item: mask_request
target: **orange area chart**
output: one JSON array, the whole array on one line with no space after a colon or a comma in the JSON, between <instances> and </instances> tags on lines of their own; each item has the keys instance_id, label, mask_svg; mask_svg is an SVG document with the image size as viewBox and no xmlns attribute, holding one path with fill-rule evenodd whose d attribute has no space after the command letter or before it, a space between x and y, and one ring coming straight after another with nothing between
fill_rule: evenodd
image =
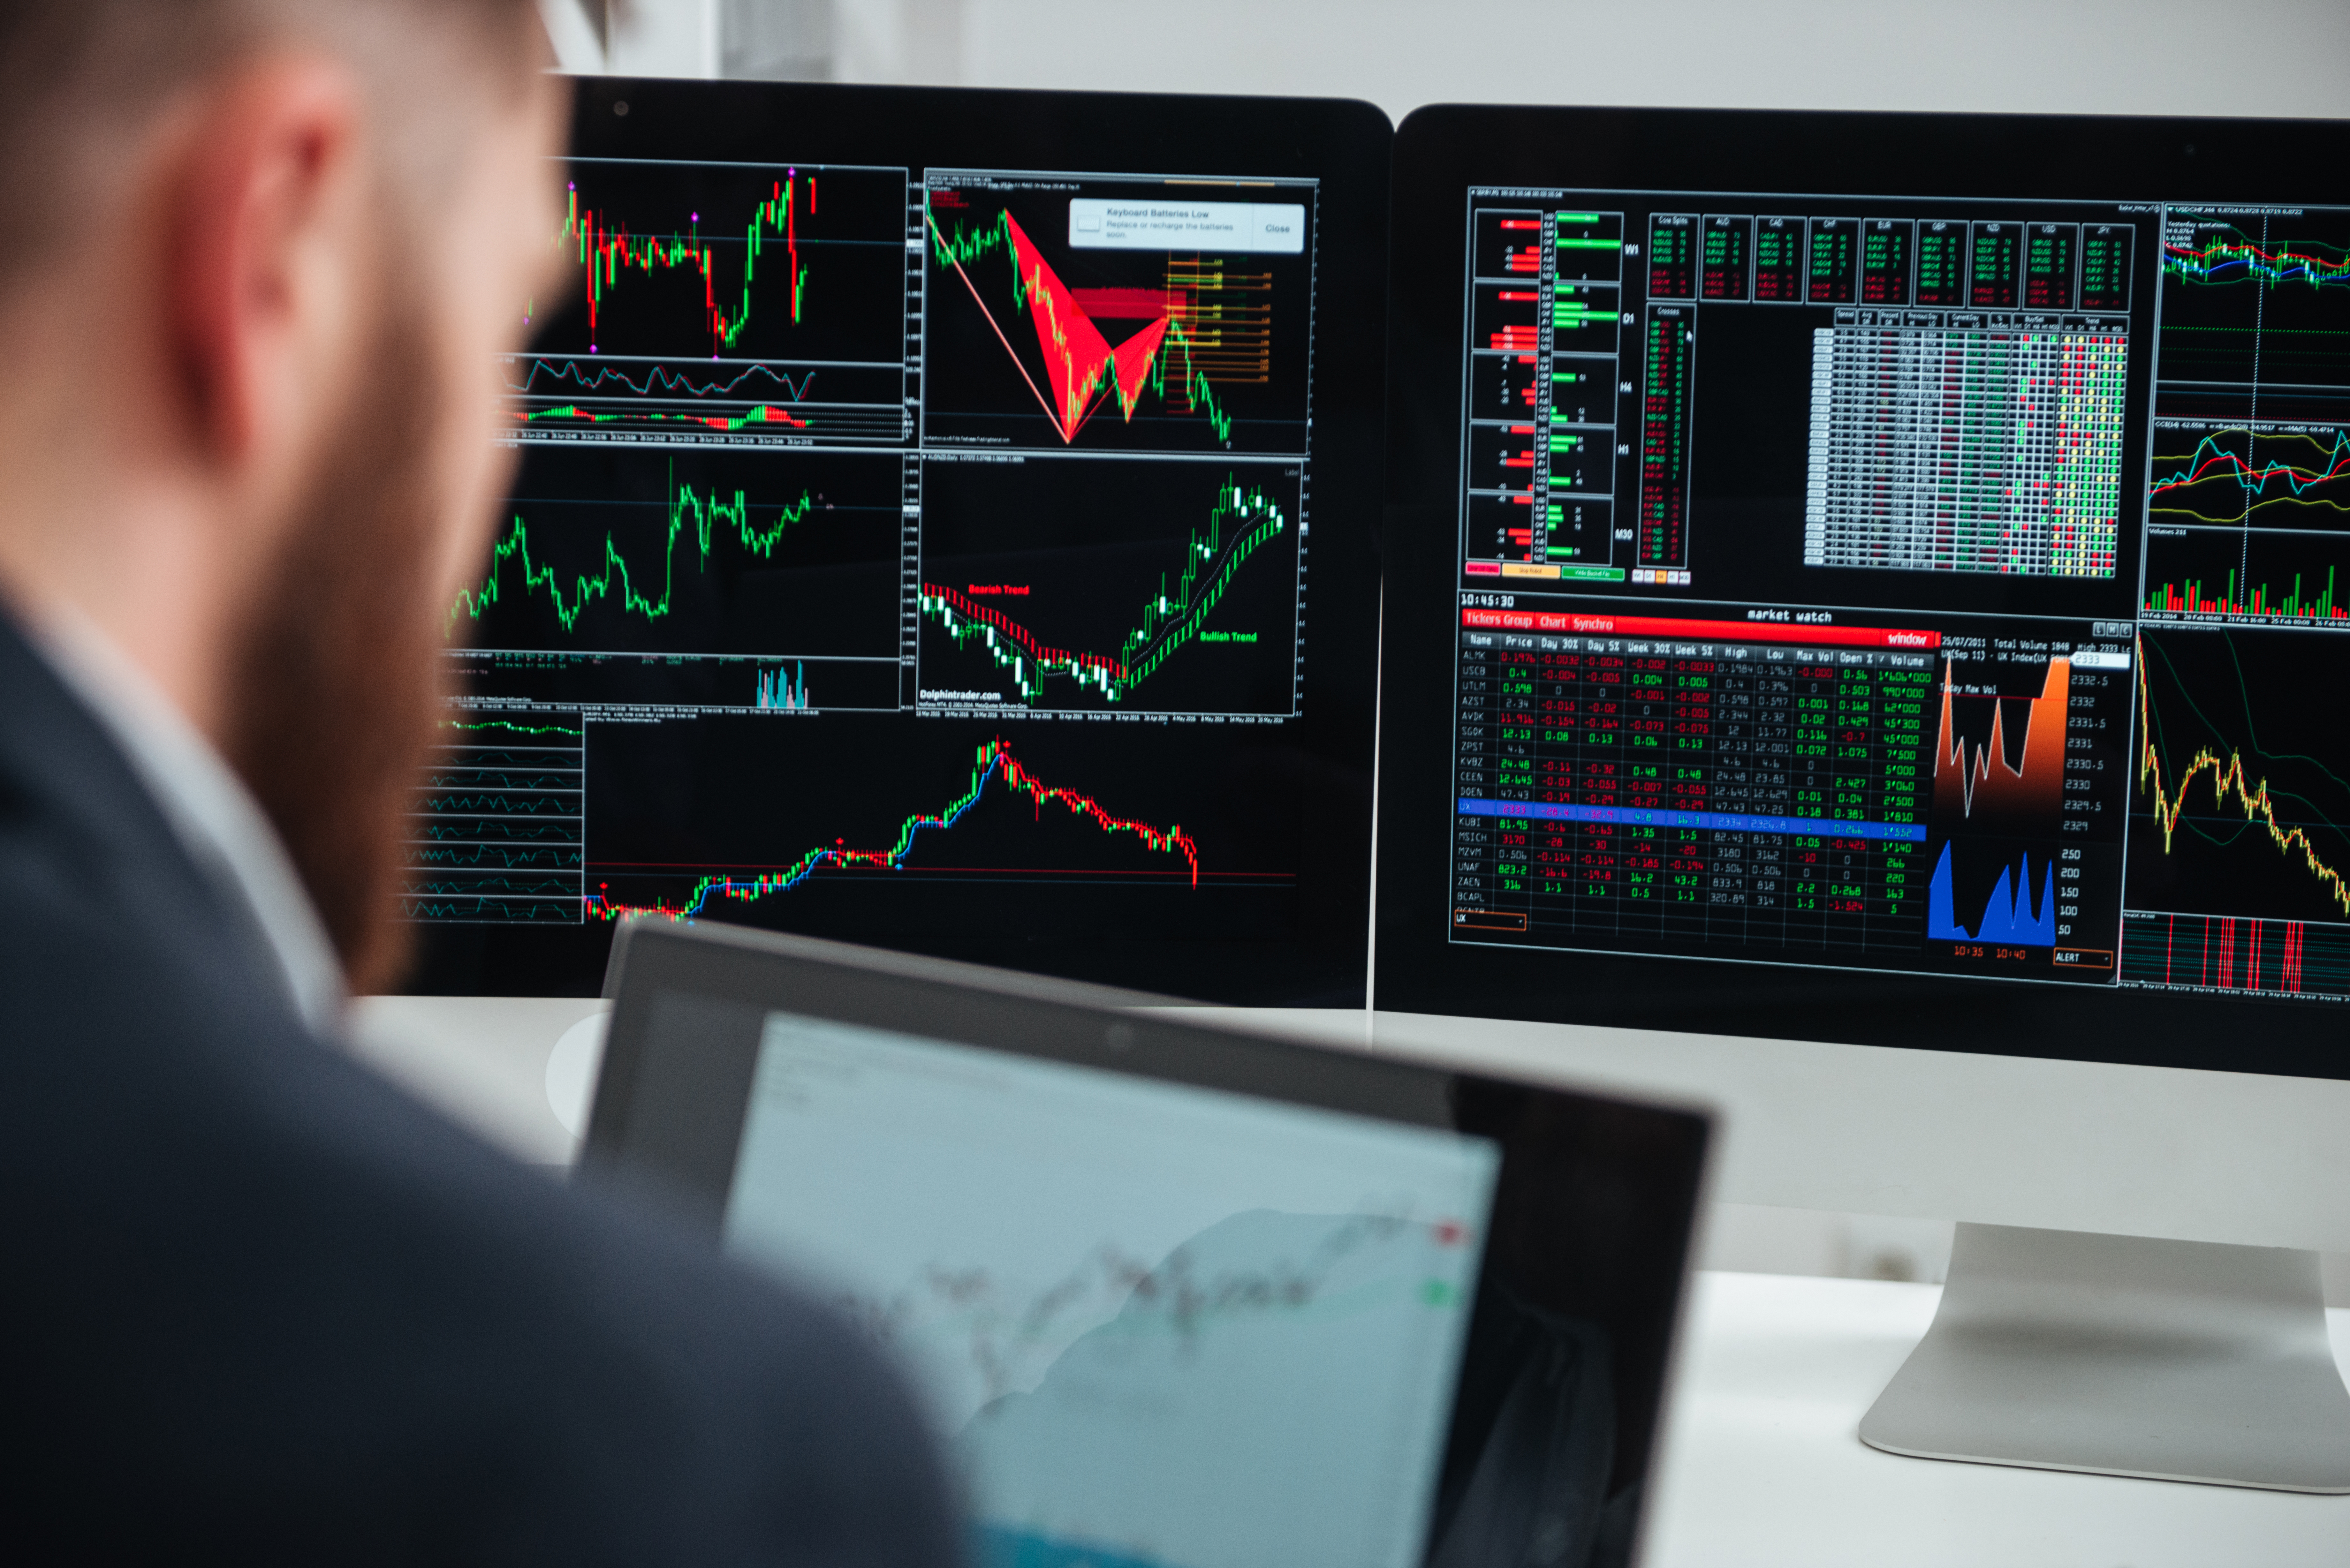
<instances>
[{"instance_id":1,"label":"orange area chart","mask_svg":"<svg viewBox=\"0 0 2350 1568\"><path fill-rule=\"evenodd\" d=\"M2040 696L2029 700L2021 763L2012 763L2006 721L2009 703L1992 697L1953 698L1954 665L1946 661L1933 785L1935 812L1980 826L1992 820L2007 826L2044 825L2056 819L2062 805L2066 725L2071 689L2071 660L2060 658L2049 660ZM1992 711L1989 737L1978 746L1961 735L1954 715L1955 702L1991 702Z\"/></svg>"}]
</instances>

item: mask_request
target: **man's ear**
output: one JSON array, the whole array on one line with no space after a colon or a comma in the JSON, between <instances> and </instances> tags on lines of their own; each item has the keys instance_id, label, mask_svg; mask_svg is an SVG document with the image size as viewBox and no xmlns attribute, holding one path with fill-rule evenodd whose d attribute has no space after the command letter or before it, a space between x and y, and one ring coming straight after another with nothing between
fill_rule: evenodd
<instances>
[{"instance_id":1,"label":"man's ear","mask_svg":"<svg viewBox=\"0 0 2350 1568\"><path fill-rule=\"evenodd\" d=\"M350 71L330 61L289 57L257 64L202 101L182 127L182 155L166 162L172 177L156 195L163 208L169 332L184 389L188 439L213 462L232 464L253 456L257 436L323 397L317 348L305 336L340 333L357 306L338 267L337 223L353 220L358 201L357 139L361 109L359 87Z\"/></svg>"}]
</instances>

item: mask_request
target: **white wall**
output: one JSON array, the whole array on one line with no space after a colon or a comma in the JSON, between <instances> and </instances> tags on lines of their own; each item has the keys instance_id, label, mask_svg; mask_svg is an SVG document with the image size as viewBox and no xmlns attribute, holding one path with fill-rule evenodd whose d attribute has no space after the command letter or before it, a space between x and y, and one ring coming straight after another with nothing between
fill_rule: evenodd
<instances>
[{"instance_id":1,"label":"white wall","mask_svg":"<svg viewBox=\"0 0 2350 1568\"><path fill-rule=\"evenodd\" d=\"M941 79L937 67L880 46L917 13L961 13L959 79L970 85L1333 95L1368 98L1398 119L1421 102L1464 100L1858 109L2313 115L2350 115L2350 5L2342 0L2240 0L2230 6L2159 0L1681 0L1665 5L1607 0L1191 0L1180 6L1120 0L837 0L842 32L870 39L864 53L845 43L837 74L847 79Z\"/></svg>"},{"instance_id":2,"label":"white wall","mask_svg":"<svg viewBox=\"0 0 2350 1568\"><path fill-rule=\"evenodd\" d=\"M1326 95L1368 98L1399 120L1417 104L1452 100L1855 109L2350 116L2350 4L2343 0L2241 0L2230 5L2157 0L1681 0L1663 5L1620 0L1191 0L1180 7L1134 0L747 0L797 10L831 6L835 78L1007 87ZM611 68L650 74L715 74L719 0L630 0L611 34ZM598 69L603 59L577 15L602 11L603 0L546 0L569 68Z\"/></svg>"}]
</instances>

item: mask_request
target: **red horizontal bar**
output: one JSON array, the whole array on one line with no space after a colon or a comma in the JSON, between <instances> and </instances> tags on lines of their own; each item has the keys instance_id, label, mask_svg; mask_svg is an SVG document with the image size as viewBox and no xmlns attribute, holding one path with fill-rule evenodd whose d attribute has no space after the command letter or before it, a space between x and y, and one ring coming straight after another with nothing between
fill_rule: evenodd
<instances>
[{"instance_id":1,"label":"red horizontal bar","mask_svg":"<svg viewBox=\"0 0 2350 1568\"><path fill-rule=\"evenodd\" d=\"M1468 608L1462 611L1462 625L1467 628L1756 642L1804 643L1830 646L1930 649L1939 647L1939 631L1763 622L1721 621L1580 613L1555 613Z\"/></svg>"}]
</instances>

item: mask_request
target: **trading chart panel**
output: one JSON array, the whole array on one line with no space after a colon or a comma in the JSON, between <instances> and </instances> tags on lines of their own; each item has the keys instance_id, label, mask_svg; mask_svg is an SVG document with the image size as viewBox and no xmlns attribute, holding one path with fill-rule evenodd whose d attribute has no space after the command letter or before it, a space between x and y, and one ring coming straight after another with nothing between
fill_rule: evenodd
<instances>
[{"instance_id":1,"label":"trading chart panel","mask_svg":"<svg viewBox=\"0 0 2350 1568\"><path fill-rule=\"evenodd\" d=\"M1373 595L1365 595L1377 463L1364 461L1377 385L1356 371L1339 431L1357 504L1334 537L1360 560L1338 621L1361 627L1355 680L1308 677L1316 540L1315 366L1362 362L1359 346L1316 347L1329 154L1264 173L1222 158L1266 143L1241 122L1368 122L1357 111L1227 107L1235 128L1196 136L1201 165L1127 173L971 161L989 150L1104 150L1099 109L1073 105L1063 134L1009 125L970 134L971 95L901 94L915 113L779 121L760 160L676 153L726 142L702 100L835 103L831 93L602 83L582 96L580 154L549 163L562 202L546 243L556 283L520 306L530 345L501 358L497 441L511 464L483 564L445 607L445 731L415 784L400 913L424 927L424 988L592 992L615 924L627 917L744 922L1232 1000L1358 995L1362 962L1300 892L1315 866L1354 876L1341 841L1367 828L1367 768L1321 761L1357 705L1367 763ZM1357 319L1375 298L1363 195L1385 190L1374 144L1350 161L1345 298Z\"/></svg>"},{"instance_id":2,"label":"trading chart panel","mask_svg":"<svg viewBox=\"0 0 2350 1568\"><path fill-rule=\"evenodd\" d=\"M2324 209L1511 188L1467 192L1450 931L1452 942L1968 975L2076 986L2138 986L2350 998L2350 717L2330 695L2350 689L2350 213Z\"/></svg>"}]
</instances>

